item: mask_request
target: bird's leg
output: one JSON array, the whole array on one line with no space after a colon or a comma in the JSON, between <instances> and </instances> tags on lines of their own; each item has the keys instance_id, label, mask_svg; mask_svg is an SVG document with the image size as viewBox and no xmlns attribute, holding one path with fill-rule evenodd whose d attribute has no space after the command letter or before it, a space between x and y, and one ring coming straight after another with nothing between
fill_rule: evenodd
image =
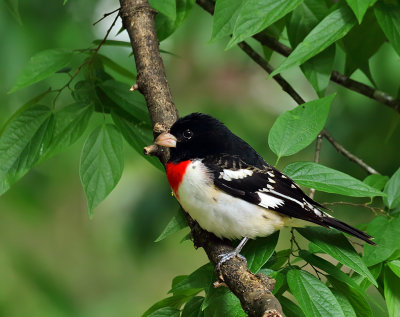
<instances>
[{"instance_id":1,"label":"bird's leg","mask_svg":"<svg viewBox=\"0 0 400 317\"><path fill-rule=\"evenodd\" d=\"M248 240L248 237L244 237L235 249L235 250L232 251L224 254L219 255L220 260L219 261L217 265L217 269L220 270L220 266L225 262L237 256L242 259L247 263L246 258L239 254L244 246Z\"/></svg>"}]
</instances>

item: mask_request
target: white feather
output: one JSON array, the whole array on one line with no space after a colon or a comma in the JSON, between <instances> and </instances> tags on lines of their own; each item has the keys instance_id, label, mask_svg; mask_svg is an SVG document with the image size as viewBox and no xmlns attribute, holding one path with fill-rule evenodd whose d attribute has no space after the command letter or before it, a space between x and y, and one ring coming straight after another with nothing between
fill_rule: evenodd
<instances>
[{"instance_id":1,"label":"white feather","mask_svg":"<svg viewBox=\"0 0 400 317\"><path fill-rule=\"evenodd\" d=\"M246 201L232 196L216 188L214 185L211 177L203 177L208 174L206 167L202 164L200 160L195 160L188 166L178 191L179 201L184 209L196 220L203 229L213 233L219 237L224 237L230 239L246 237L253 238L260 236L267 236L280 229L284 226L288 218L272 210L250 203ZM275 205L284 201L273 197L262 196L266 206ZM259 194L268 195L264 193L257 193Z\"/></svg>"},{"instance_id":2,"label":"white feather","mask_svg":"<svg viewBox=\"0 0 400 317\"><path fill-rule=\"evenodd\" d=\"M230 181L233 179L242 179L246 177L251 176L253 173L253 171L247 169L243 169L235 170L224 169L220 174L219 178L221 178L225 180Z\"/></svg>"},{"instance_id":3,"label":"white feather","mask_svg":"<svg viewBox=\"0 0 400 317\"><path fill-rule=\"evenodd\" d=\"M257 192L258 196L260 197L261 201L259 204L261 206L267 208L275 208L284 204L284 202L283 200L272 196L262 192Z\"/></svg>"}]
</instances>

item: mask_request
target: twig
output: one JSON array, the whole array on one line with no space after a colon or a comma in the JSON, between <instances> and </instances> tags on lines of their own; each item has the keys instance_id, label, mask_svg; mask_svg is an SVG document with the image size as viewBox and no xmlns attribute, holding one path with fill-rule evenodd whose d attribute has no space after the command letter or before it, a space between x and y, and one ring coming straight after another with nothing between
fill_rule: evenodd
<instances>
[{"instance_id":1,"label":"twig","mask_svg":"<svg viewBox=\"0 0 400 317\"><path fill-rule=\"evenodd\" d=\"M146 0L120 0L122 22L130 37L138 73L137 80L138 90L144 95L152 122L154 135L161 133L161 128L167 129L177 120L178 113L171 96L162 60L160 56L154 22L155 11L151 8ZM256 276L247 269L245 261L236 257L222 264L220 271L224 281L229 288L239 299L245 312L250 316L263 316L267 317L282 316L282 309L278 301L271 292L274 285L274 280L263 276ZM204 249L211 262L215 264L219 261L219 255L234 250L229 241L219 239L212 234L201 229L191 217L187 215L188 223L190 227L195 245ZM168 159L167 151L159 151L158 156L162 163L166 163Z\"/></svg>"},{"instance_id":2,"label":"twig","mask_svg":"<svg viewBox=\"0 0 400 317\"><path fill-rule=\"evenodd\" d=\"M319 163L319 160L322 143L322 135L321 133L317 136L316 140L316 144L315 151L314 161L315 163ZM314 199L315 192L315 188L311 188L310 191L309 197L312 199Z\"/></svg>"},{"instance_id":3,"label":"twig","mask_svg":"<svg viewBox=\"0 0 400 317\"><path fill-rule=\"evenodd\" d=\"M273 72L273 67L261 56L256 52L245 42L241 42L237 44L244 52L260 66L269 74ZM305 101L293 88L280 74L278 74L272 77L281 87L284 91L288 93L299 105L305 103Z\"/></svg>"},{"instance_id":4,"label":"twig","mask_svg":"<svg viewBox=\"0 0 400 317\"><path fill-rule=\"evenodd\" d=\"M93 27L94 26L101 21L110 15L120 10L120 8L118 8L110 12L104 14L102 18L101 18L95 22L93 23Z\"/></svg>"},{"instance_id":5,"label":"twig","mask_svg":"<svg viewBox=\"0 0 400 317\"><path fill-rule=\"evenodd\" d=\"M380 174L380 173L370 166L366 164L366 163L346 149L339 143L329 134L324 130L321 133L333 146L337 151L346 157L360 166L364 169L370 174Z\"/></svg>"},{"instance_id":6,"label":"twig","mask_svg":"<svg viewBox=\"0 0 400 317\"><path fill-rule=\"evenodd\" d=\"M323 204L324 206L333 205L346 205L355 207L366 208L370 210L376 215L383 214L385 213L384 209L377 207L370 206L369 203L363 203L363 204L348 202L342 201L339 201L335 202L324 202Z\"/></svg>"},{"instance_id":7,"label":"twig","mask_svg":"<svg viewBox=\"0 0 400 317\"><path fill-rule=\"evenodd\" d=\"M69 81L63 86L59 89L58 88L57 93L53 101L53 105L55 105L56 101L60 95L63 90L70 87L70 85L80 72L82 68L86 65L91 64L94 58L97 54L100 49L107 39L119 16L119 14L117 14L113 22L107 31L105 36L94 51L91 57L83 62L77 69L73 75L71 75ZM119 9L117 9L107 15L109 15L117 11L119 11Z\"/></svg>"},{"instance_id":8,"label":"twig","mask_svg":"<svg viewBox=\"0 0 400 317\"><path fill-rule=\"evenodd\" d=\"M107 39L117 20L120 15L120 13L119 13L118 13L113 21L111 25L107 31L106 34L103 39L99 44L95 50L95 51L90 60L91 63L93 59L103 45ZM119 12L120 8L116 9L118 10L114 10L111 14L118 11Z\"/></svg>"},{"instance_id":9,"label":"twig","mask_svg":"<svg viewBox=\"0 0 400 317\"><path fill-rule=\"evenodd\" d=\"M338 84L363 95L387 106L391 108L400 113L400 99L397 99L390 95L365 84L361 83L350 78L342 74L337 71L332 71L331 75L330 80ZM268 47L274 51L286 57L290 55L293 50L289 47L280 42L276 39L262 32L252 36L263 45ZM214 3L209 0L196 0L197 4L211 14L213 14L214 10Z\"/></svg>"}]
</instances>

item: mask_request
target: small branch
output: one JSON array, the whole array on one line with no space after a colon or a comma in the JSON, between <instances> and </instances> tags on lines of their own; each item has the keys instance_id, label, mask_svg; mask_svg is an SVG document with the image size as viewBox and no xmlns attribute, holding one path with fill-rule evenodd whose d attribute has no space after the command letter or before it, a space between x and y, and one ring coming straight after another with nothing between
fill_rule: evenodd
<instances>
[{"instance_id":1,"label":"small branch","mask_svg":"<svg viewBox=\"0 0 400 317\"><path fill-rule=\"evenodd\" d=\"M113 13L118 11L118 13L113 21L111 25L108 29L106 33L106 34L103 39L99 44L95 50L93 55L92 56L90 60L90 64L91 63L96 55L107 39L111 31L115 25L116 22L120 14L119 12L120 8L116 9L118 10L115 10L109 14L107 15L109 15Z\"/></svg>"},{"instance_id":2,"label":"small branch","mask_svg":"<svg viewBox=\"0 0 400 317\"><path fill-rule=\"evenodd\" d=\"M273 67L261 56L256 52L245 42L241 42L237 44L243 51L269 74L273 72ZM302 104L306 102L280 74L278 74L272 77L281 87L287 93L297 102L295 103Z\"/></svg>"},{"instance_id":3,"label":"small branch","mask_svg":"<svg viewBox=\"0 0 400 317\"><path fill-rule=\"evenodd\" d=\"M118 8L110 12L104 14L102 18L101 18L95 22L93 23L93 27L94 26L101 21L110 15L111 15L116 12L120 10L120 8Z\"/></svg>"},{"instance_id":4,"label":"small branch","mask_svg":"<svg viewBox=\"0 0 400 317\"><path fill-rule=\"evenodd\" d=\"M322 141L323 137L321 132L317 137L316 139L316 143L315 152L314 161L315 163L319 163L320 154L322 143ZM311 188L310 191L309 197L312 199L314 199L315 192L315 188Z\"/></svg>"},{"instance_id":5,"label":"small branch","mask_svg":"<svg viewBox=\"0 0 400 317\"><path fill-rule=\"evenodd\" d=\"M377 215L385 214L385 210L381 208L377 207L370 206L369 203L363 203L363 204L348 202L342 201L338 201L336 202L324 202L323 204L324 206L333 205L346 205L355 207L366 208L373 212L376 216Z\"/></svg>"},{"instance_id":6,"label":"small branch","mask_svg":"<svg viewBox=\"0 0 400 317\"><path fill-rule=\"evenodd\" d=\"M366 164L363 160L359 158L346 149L331 136L327 131L323 130L321 134L324 137L330 142L337 151L346 157L360 166L364 169L370 174L380 174L380 173L370 166Z\"/></svg>"},{"instance_id":7,"label":"small branch","mask_svg":"<svg viewBox=\"0 0 400 317\"><path fill-rule=\"evenodd\" d=\"M376 89L360 82L354 80L334 70L331 75L330 79L334 82L345 87L361 94L377 101L380 103L392 108L400 114L400 100L395 98L384 92Z\"/></svg>"},{"instance_id":8,"label":"small branch","mask_svg":"<svg viewBox=\"0 0 400 317\"><path fill-rule=\"evenodd\" d=\"M94 58L97 54L100 49L107 39L119 16L119 14L117 14L111 25L107 31L105 36L103 39L96 48L93 53L91 57L86 60L79 66L75 72L70 78L69 80L64 86L57 90L57 93L53 101L53 105L55 105L57 99L65 88L69 88L71 83L77 76L85 65L91 64ZM109 15L115 12L119 11L119 9L118 9L106 15Z\"/></svg>"},{"instance_id":9,"label":"small branch","mask_svg":"<svg viewBox=\"0 0 400 317\"><path fill-rule=\"evenodd\" d=\"M144 95L152 122L155 136L172 125L178 117L178 112L173 102L167 81L163 63L160 56L154 22L154 11L149 5L147 0L120 0L121 7L120 11L124 26L129 33L137 68L137 88ZM248 270L244 261L236 257L222 264L220 270L223 281L239 299L245 312L250 316L278 317L282 316L282 310L279 302L272 293L275 281L263 275L254 275ZM229 240L222 240L210 233L201 229L187 213L187 219L191 230L195 245L204 249L211 262L215 265L219 260L219 255L234 250ZM144 149L150 153L156 153L164 166L168 159L167 151L160 151L154 147L150 146Z\"/></svg>"}]
</instances>

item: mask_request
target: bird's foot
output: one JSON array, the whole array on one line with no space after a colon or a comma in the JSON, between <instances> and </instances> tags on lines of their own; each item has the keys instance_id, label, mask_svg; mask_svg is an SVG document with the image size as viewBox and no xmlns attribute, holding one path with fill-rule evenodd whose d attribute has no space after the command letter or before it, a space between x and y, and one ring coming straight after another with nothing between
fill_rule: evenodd
<instances>
[{"instance_id":1,"label":"bird's foot","mask_svg":"<svg viewBox=\"0 0 400 317\"><path fill-rule=\"evenodd\" d=\"M248 240L248 238L246 237L244 237L233 251L223 254L222 254L218 256L220 259L216 267L219 272L220 270L220 268L223 263L237 256L238 257L243 260L244 260L246 265L247 265L247 261L245 257L241 255L240 254L241 250Z\"/></svg>"},{"instance_id":2,"label":"bird's foot","mask_svg":"<svg viewBox=\"0 0 400 317\"><path fill-rule=\"evenodd\" d=\"M216 267L219 272L220 270L221 265L227 261L232 259L233 258L237 256L239 258L245 261L245 262L247 266L247 261L245 257L240 254L235 250L233 251L219 255L218 257L220 258L219 262L218 262Z\"/></svg>"}]
</instances>

